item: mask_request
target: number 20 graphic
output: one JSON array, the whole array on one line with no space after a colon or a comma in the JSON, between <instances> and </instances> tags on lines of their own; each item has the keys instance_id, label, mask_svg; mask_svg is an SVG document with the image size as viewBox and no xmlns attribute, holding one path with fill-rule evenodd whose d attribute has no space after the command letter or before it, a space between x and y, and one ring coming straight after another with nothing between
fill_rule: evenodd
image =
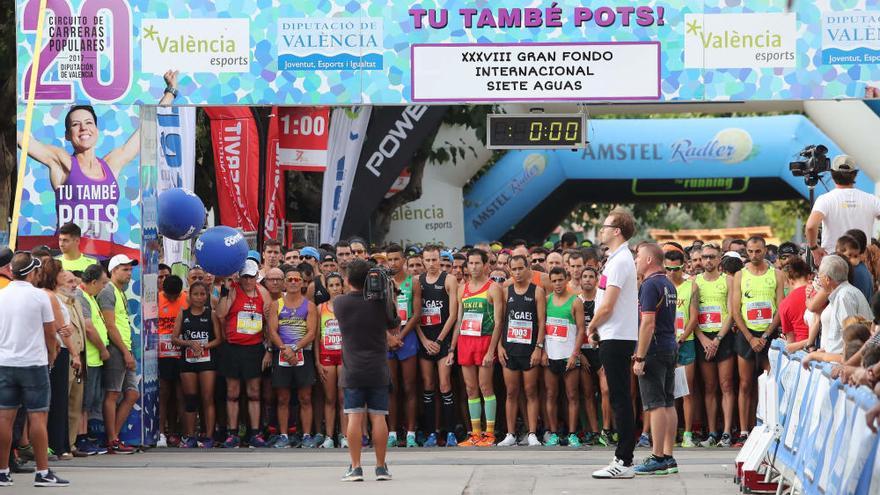
<instances>
[{"instance_id":1,"label":"number 20 graphic","mask_svg":"<svg viewBox=\"0 0 880 495\"><path fill-rule=\"evenodd\" d=\"M101 81L98 54L93 45L81 50L79 60L81 64L91 63L94 69L79 79L83 92L90 98L97 101L110 102L115 101L123 97L129 89L132 75L132 35L131 14L128 4L123 0L83 0L77 18L91 20L110 12L110 23L104 25L104 33L113 56L111 66L112 78L108 81ZM39 47L39 71L36 84L35 101L72 101L74 97L73 81L45 82L44 78L47 72L58 64L56 58L62 53L60 48L69 37L69 33L62 29L59 35L43 40L43 46ZM28 0L23 12L21 31L27 33L33 33L37 30L39 7L39 0ZM69 0L47 0L46 11L56 18L73 18L72 8ZM29 89L33 61L24 72L22 90L26 93ZM44 26L50 23L46 20ZM37 47L34 51L36 57Z\"/></svg>"}]
</instances>

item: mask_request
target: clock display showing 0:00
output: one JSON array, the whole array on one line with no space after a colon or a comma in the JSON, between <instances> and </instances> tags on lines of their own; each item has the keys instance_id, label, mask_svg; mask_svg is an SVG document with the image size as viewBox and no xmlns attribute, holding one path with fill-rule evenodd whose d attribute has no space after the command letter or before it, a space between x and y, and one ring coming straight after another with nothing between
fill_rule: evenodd
<instances>
[{"instance_id":1,"label":"clock display showing 0:00","mask_svg":"<svg viewBox=\"0 0 880 495\"><path fill-rule=\"evenodd\" d=\"M542 116L524 115L518 116L498 115L490 117L489 124L490 148L536 148L549 147L572 148L584 146L584 123L582 115Z\"/></svg>"}]
</instances>

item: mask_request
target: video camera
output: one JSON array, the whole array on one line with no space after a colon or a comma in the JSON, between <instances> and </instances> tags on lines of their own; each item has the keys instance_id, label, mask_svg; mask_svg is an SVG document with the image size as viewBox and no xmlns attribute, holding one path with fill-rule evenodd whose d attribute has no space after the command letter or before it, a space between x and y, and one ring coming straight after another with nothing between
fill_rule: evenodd
<instances>
[{"instance_id":1,"label":"video camera","mask_svg":"<svg viewBox=\"0 0 880 495\"><path fill-rule=\"evenodd\" d=\"M827 156L828 148L823 145L810 145L803 149L798 155L805 160L789 162L789 169L794 177L803 177L808 187L813 187L820 181L820 174L831 170L831 161Z\"/></svg>"},{"instance_id":2,"label":"video camera","mask_svg":"<svg viewBox=\"0 0 880 495\"><path fill-rule=\"evenodd\" d=\"M396 298L398 291L392 279L390 272L384 267L377 266L372 268L368 271L364 287L364 299L369 300L385 301L386 312L386 316L390 322L396 322L394 326L400 326L400 319L397 313L396 304Z\"/></svg>"}]
</instances>

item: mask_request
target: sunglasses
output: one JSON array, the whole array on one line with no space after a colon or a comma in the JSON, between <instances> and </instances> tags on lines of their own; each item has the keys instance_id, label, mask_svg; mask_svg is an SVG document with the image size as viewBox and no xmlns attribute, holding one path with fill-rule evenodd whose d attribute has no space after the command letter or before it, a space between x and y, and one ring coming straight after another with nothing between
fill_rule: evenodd
<instances>
[{"instance_id":1,"label":"sunglasses","mask_svg":"<svg viewBox=\"0 0 880 495\"><path fill-rule=\"evenodd\" d=\"M683 267L681 266L666 266L664 267L666 271L671 271L673 272L682 270Z\"/></svg>"},{"instance_id":2,"label":"sunglasses","mask_svg":"<svg viewBox=\"0 0 880 495\"><path fill-rule=\"evenodd\" d=\"M703 255L700 257L704 260L710 260L718 258L718 256L716 255Z\"/></svg>"},{"instance_id":3,"label":"sunglasses","mask_svg":"<svg viewBox=\"0 0 880 495\"><path fill-rule=\"evenodd\" d=\"M499 283L503 283L507 280L505 277L501 276L493 276L495 277L490 277L494 282Z\"/></svg>"},{"instance_id":4,"label":"sunglasses","mask_svg":"<svg viewBox=\"0 0 880 495\"><path fill-rule=\"evenodd\" d=\"M302 260L312 260L316 259L316 258L312 256L307 255L305 256L299 256L299 259Z\"/></svg>"},{"instance_id":5,"label":"sunglasses","mask_svg":"<svg viewBox=\"0 0 880 495\"><path fill-rule=\"evenodd\" d=\"M532 264L542 263L546 261L546 258L536 258L532 259Z\"/></svg>"}]
</instances>

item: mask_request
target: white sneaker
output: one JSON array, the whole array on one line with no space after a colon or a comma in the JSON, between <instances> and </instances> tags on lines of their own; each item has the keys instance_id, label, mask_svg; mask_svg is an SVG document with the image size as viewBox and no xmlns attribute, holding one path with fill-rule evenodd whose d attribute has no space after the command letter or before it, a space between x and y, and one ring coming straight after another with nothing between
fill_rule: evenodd
<instances>
[{"instance_id":1,"label":"white sneaker","mask_svg":"<svg viewBox=\"0 0 880 495\"><path fill-rule=\"evenodd\" d=\"M333 440L332 437L328 436L321 445L320 448L324 448L331 449L335 448L335 445Z\"/></svg>"},{"instance_id":2,"label":"white sneaker","mask_svg":"<svg viewBox=\"0 0 880 495\"><path fill-rule=\"evenodd\" d=\"M510 433L507 433L505 437L501 442L497 444L497 446L502 447L508 447L515 446L516 444L516 439L514 435Z\"/></svg>"},{"instance_id":3,"label":"white sneaker","mask_svg":"<svg viewBox=\"0 0 880 495\"><path fill-rule=\"evenodd\" d=\"M164 448L168 447L166 436L164 434L160 433L159 439L156 445L157 448Z\"/></svg>"},{"instance_id":4,"label":"white sneaker","mask_svg":"<svg viewBox=\"0 0 880 495\"><path fill-rule=\"evenodd\" d=\"M634 466L625 466L622 461L621 461L615 457L607 467L593 472L591 477L602 479L630 479L635 477Z\"/></svg>"},{"instance_id":5,"label":"white sneaker","mask_svg":"<svg viewBox=\"0 0 880 495\"><path fill-rule=\"evenodd\" d=\"M544 432L542 440L544 441L542 443L546 444L548 442L551 435L551 432L548 430Z\"/></svg>"},{"instance_id":6,"label":"white sneaker","mask_svg":"<svg viewBox=\"0 0 880 495\"><path fill-rule=\"evenodd\" d=\"M344 436L340 436L340 448L345 449L349 448L349 445L346 437Z\"/></svg>"},{"instance_id":7,"label":"white sneaker","mask_svg":"<svg viewBox=\"0 0 880 495\"><path fill-rule=\"evenodd\" d=\"M527 440L528 442L528 446L541 446L542 444L534 433L530 433L528 436Z\"/></svg>"}]
</instances>

